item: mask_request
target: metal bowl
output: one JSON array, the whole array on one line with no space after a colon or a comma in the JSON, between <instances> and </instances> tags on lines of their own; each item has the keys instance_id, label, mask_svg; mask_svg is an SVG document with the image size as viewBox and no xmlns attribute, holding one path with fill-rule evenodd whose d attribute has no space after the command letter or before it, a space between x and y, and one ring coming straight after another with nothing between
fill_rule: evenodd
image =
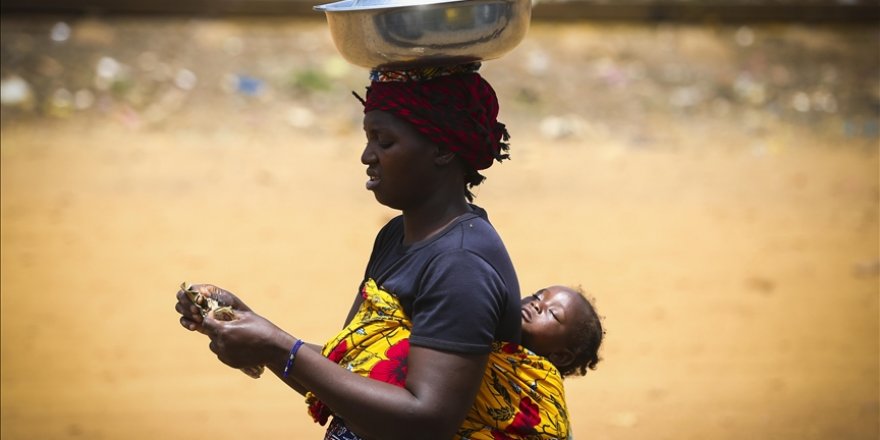
<instances>
[{"instance_id":1,"label":"metal bowl","mask_svg":"<svg viewBox=\"0 0 880 440\"><path fill-rule=\"evenodd\" d=\"M510 51L521 42L528 28L531 14L531 0L346 0L314 7L316 11L325 11L334 44L345 59L355 65L383 70L466 63L497 58Z\"/></svg>"}]
</instances>

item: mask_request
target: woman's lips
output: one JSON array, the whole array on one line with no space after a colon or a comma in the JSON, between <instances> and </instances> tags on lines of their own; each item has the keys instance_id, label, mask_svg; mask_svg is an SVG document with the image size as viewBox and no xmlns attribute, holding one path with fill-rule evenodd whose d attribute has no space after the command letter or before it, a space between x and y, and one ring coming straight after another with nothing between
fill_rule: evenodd
<instances>
[{"instance_id":1,"label":"woman's lips","mask_svg":"<svg viewBox=\"0 0 880 440\"><path fill-rule=\"evenodd\" d=\"M370 175L368 180L365 185L367 190L372 190L376 188L380 182L382 180L378 178L378 177Z\"/></svg>"},{"instance_id":2,"label":"woman's lips","mask_svg":"<svg viewBox=\"0 0 880 440\"><path fill-rule=\"evenodd\" d=\"M531 320L531 311L524 307L524 308L521 309L521 315L524 321L526 322L530 322Z\"/></svg>"}]
</instances>

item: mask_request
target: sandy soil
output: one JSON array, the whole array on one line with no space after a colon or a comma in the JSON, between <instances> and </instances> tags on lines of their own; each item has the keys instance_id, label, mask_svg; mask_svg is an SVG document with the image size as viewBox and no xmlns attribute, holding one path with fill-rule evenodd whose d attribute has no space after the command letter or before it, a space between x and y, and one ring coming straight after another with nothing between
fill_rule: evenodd
<instances>
[{"instance_id":1,"label":"sandy soil","mask_svg":"<svg viewBox=\"0 0 880 440\"><path fill-rule=\"evenodd\" d=\"M536 58L533 51L511 55L511 64L486 65L486 77L496 79L514 139L514 160L492 168L477 197L504 238L526 290L555 283L580 284L595 297L608 331L599 370L565 383L577 439L876 439L880 434L880 328L878 324L878 198L878 144L873 132L861 137L826 129L841 119L876 121L876 114L843 106L832 118L809 120L806 114L765 119L737 104L719 118L685 109L609 103L638 89L605 91L608 103L598 108L598 85L578 97L507 86L526 83L505 76ZM4 109L0 157L2 241L2 386L0 430L3 439L320 438L322 430L307 419L301 399L270 376L256 381L215 361L204 338L180 328L173 310L175 287L183 281L216 283L240 294L251 306L300 337L320 342L338 330L358 282L375 232L394 213L376 204L365 190L355 103L322 95L299 96L297 103L329 109L312 125L276 119L280 98L250 100L196 91L166 119L138 119L118 104L103 114ZM650 53L652 40L679 41L675 54L709 60L701 66L710 71L728 58L708 47L738 30L538 27L523 47L573 48L625 41ZM568 138L542 117L575 114L590 122ZM812 34L812 45L840 45L848 31ZM566 87L563 80L548 75L547 88ZM796 73L808 59L798 58L787 68ZM299 29L320 35L320 25ZM316 36L321 51L330 43Z\"/></svg>"}]
</instances>

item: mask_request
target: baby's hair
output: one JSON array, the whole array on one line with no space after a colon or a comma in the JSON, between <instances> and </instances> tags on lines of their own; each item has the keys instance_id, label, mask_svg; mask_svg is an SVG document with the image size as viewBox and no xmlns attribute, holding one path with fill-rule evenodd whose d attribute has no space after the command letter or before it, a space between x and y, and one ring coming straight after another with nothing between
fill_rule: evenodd
<instances>
[{"instance_id":1,"label":"baby's hair","mask_svg":"<svg viewBox=\"0 0 880 440\"><path fill-rule=\"evenodd\" d=\"M563 377L574 375L579 376L585 376L588 370L595 370L597 364L600 360L598 352L605 335L600 319L591 300L586 297L582 288L578 287L573 289L583 301L587 308L587 318L579 323L572 336L571 344L575 358L567 365L559 367L561 373Z\"/></svg>"}]
</instances>

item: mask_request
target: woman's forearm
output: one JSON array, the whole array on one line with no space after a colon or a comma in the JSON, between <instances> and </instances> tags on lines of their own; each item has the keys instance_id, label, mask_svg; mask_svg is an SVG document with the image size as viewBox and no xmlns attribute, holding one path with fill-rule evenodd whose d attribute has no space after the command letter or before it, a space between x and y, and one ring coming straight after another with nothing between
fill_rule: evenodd
<instances>
[{"instance_id":1,"label":"woman's forearm","mask_svg":"<svg viewBox=\"0 0 880 440\"><path fill-rule=\"evenodd\" d=\"M292 376L284 377L283 374L284 365L279 368L272 368L272 365L269 365L270 369L276 376L301 395L304 396L310 391L300 383ZM301 350L312 350L318 353L322 352L322 347L316 344L305 343L301 349Z\"/></svg>"},{"instance_id":2,"label":"woman's forearm","mask_svg":"<svg viewBox=\"0 0 880 440\"><path fill-rule=\"evenodd\" d=\"M406 387L400 387L354 374L325 358L314 346L301 348L286 379L282 377L290 349L296 339L286 333L277 337L271 362L266 365L294 389L311 391L336 414L357 430L361 436L385 439L410 438L416 433L420 439L447 439L452 437L472 404L485 366L485 356L459 356L415 348L417 359L419 350L423 350L422 360L410 365Z\"/></svg>"}]
</instances>

